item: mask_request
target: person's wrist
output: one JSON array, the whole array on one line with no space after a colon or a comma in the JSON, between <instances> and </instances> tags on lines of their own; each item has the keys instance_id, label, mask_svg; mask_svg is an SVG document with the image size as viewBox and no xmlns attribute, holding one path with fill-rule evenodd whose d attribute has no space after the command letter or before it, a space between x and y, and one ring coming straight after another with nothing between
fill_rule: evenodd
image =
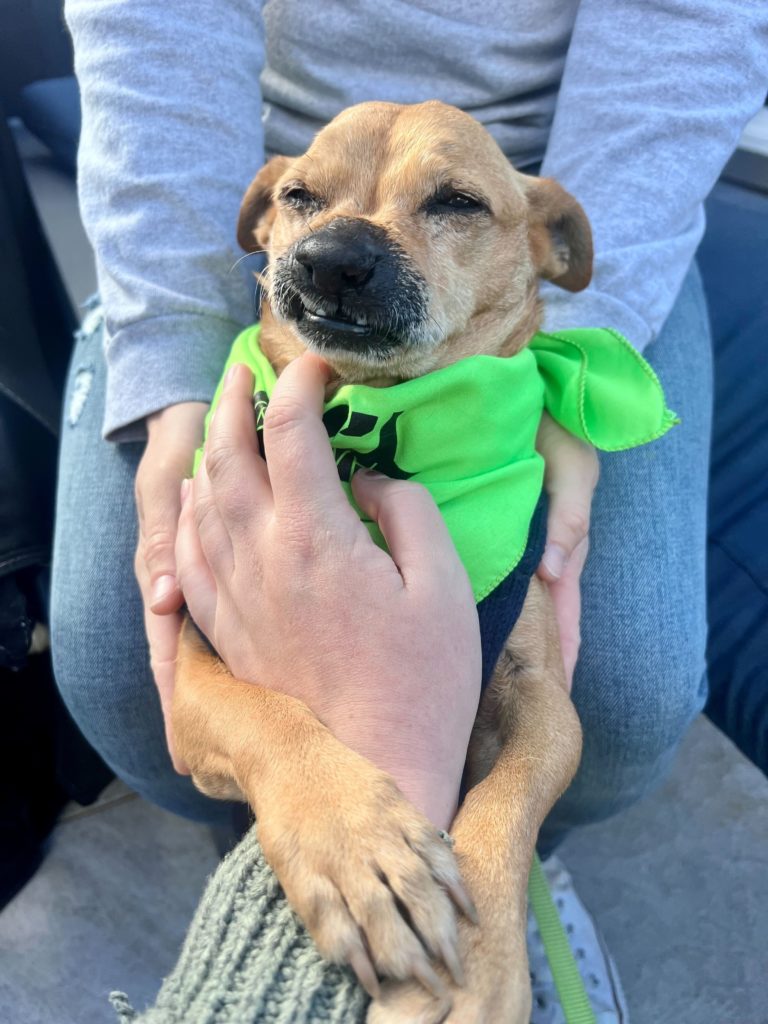
<instances>
[{"instance_id":1,"label":"person's wrist","mask_svg":"<svg viewBox=\"0 0 768 1024\"><path fill-rule=\"evenodd\" d=\"M461 769L438 771L433 764L426 763L427 759L416 757L398 758L396 752L393 758L391 754L384 760L380 757L373 761L379 767L393 777L399 788L408 800L438 828L448 830L457 810L461 777Z\"/></svg>"},{"instance_id":2,"label":"person's wrist","mask_svg":"<svg viewBox=\"0 0 768 1024\"><path fill-rule=\"evenodd\" d=\"M430 710L428 714L420 714L412 697L392 692L392 683L385 689L369 684L361 689L361 699L350 707L349 701L338 707L326 700L321 701L324 707L312 710L339 740L392 777L406 797L439 828L447 828L455 812L479 686L477 679L466 701L466 714L456 711L449 715L439 711L444 706L439 699L428 700L424 691L420 694L422 705ZM465 703L461 691L455 702ZM449 690L450 681L444 681ZM423 687L429 688L428 680Z\"/></svg>"},{"instance_id":3,"label":"person's wrist","mask_svg":"<svg viewBox=\"0 0 768 1024\"><path fill-rule=\"evenodd\" d=\"M181 427L181 434L175 438L182 444L189 443L196 447L200 444L202 425L209 407L208 403L196 401L189 401L172 404L147 415L145 422L148 442L156 441L160 436L173 435Z\"/></svg>"}]
</instances>

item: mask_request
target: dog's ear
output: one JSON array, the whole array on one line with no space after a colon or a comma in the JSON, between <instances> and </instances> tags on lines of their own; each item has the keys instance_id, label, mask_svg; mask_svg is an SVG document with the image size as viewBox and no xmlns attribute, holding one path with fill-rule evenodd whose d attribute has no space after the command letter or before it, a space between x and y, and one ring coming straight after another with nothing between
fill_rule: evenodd
<instances>
[{"instance_id":1,"label":"dog's ear","mask_svg":"<svg viewBox=\"0 0 768 1024\"><path fill-rule=\"evenodd\" d=\"M576 292L586 288L591 279L593 259L592 233L588 219L580 204L553 179L541 179L530 177L525 184L529 210L529 230L532 254L540 276L569 291Z\"/></svg>"},{"instance_id":2,"label":"dog's ear","mask_svg":"<svg viewBox=\"0 0 768 1024\"><path fill-rule=\"evenodd\" d=\"M237 240L243 251L250 252L267 249L276 212L273 194L277 182L291 163L290 157L282 156L274 156L262 167L251 183L245 195L240 208L237 230Z\"/></svg>"}]
</instances>

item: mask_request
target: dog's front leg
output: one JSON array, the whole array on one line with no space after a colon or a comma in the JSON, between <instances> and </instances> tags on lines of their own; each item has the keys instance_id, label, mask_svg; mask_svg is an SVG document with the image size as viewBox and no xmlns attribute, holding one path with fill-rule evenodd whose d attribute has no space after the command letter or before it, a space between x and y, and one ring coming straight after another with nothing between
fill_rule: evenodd
<instances>
[{"instance_id":1,"label":"dog's front leg","mask_svg":"<svg viewBox=\"0 0 768 1024\"><path fill-rule=\"evenodd\" d=\"M377 976L402 979L415 978L441 996L447 987L430 962L432 955L456 976L460 975L455 914L450 896L461 907L468 908L454 856L434 828L401 794L392 778L336 740L301 701L233 678L187 621L180 640L173 710L174 739L200 790L216 797L242 797L252 805L258 820L260 843L290 902L311 933L321 953L334 962L350 964L371 994L378 992Z\"/></svg>"},{"instance_id":2,"label":"dog's front leg","mask_svg":"<svg viewBox=\"0 0 768 1024\"><path fill-rule=\"evenodd\" d=\"M471 741L468 763L470 790L451 829L462 875L478 910L479 928L459 921L460 948L467 984L452 987L450 1012L444 1001L430 997L416 986L389 984L369 1012L370 1024L529 1024L531 999L526 944L527 882L539 828L558 796L565 790L577 768L581 747L581 729L566 687L554 617L546 587L534 578L519 621L503 653L481 707Z\"/></svg>"}]
</instances>

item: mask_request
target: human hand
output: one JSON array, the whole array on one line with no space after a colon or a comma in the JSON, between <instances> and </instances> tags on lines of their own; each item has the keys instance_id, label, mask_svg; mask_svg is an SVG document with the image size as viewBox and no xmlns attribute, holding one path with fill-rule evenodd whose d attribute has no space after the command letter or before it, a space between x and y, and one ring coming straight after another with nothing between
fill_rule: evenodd
<instances>
[{"instance_id":1,"label":"human hand","mask_svg":"<svg viewBox=\"0 0 768 1024\"><path fill-rule=\"evenodd\" d=\"M148 441L136 474L135 492L139 523L139 538L135 558L135 571L143 599L145 627L149 645L151 666L159 693L169 750L175 769L186 775L186 767L174 751L170 709L183 598L177 580L174 548L180 507L179 484L191 471L194 452L202 439L204 419L208 408L205 403L189 402L171 406L149 417L147 423Z\"/></svg>"},{"instance_id":2,"label":"human hand","mask_svg":"<svg viewBox=\"0 0 768 1024\"><path fill-rule=\"evenodd\" d=\"M356 502L382 529L390 554L376 546L343 492L321 414L328 367L317 357L307 353L288 366L279 379L265 416L264 441L269 467L259 455L252 403L252 376L244 366L235 366L229 375L209 433L204 460L193 482L186 485L176 547L178 573L189 611L235 676L301 698L339 740L393 776L405 795L439 827L447 827L453 815L479 695L481 662L478 620L469 581L431 496L419 485L358 471L352 485Z\"/></svg>"},{"instance_id":3,"label":"human hand","mask_svg":"<svg viewBox=\"0 0 768 1024\"><path fill-rule=\"evenodd\" d=\"M599 462L594 448L577 438L561 427L545 412L543 416L537 439L537 448L545 461L545 487L549 500L546 548L538 572L539 577L548 582L555 609L567 682L571 687L580 645L580 617L581 609L580 578L588 554L590 514L593 494L599 478Z\"/></svg>"}]
</instances>

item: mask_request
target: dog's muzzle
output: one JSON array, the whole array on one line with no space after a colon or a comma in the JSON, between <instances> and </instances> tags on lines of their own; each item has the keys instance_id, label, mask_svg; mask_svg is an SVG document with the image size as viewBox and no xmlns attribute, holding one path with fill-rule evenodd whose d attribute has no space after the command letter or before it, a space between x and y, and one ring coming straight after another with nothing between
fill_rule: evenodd
<instances>
[{"instance_id":1,"label":"dog's muzzle","mask_svg":"<svg viewBox=\"0 0 768 1024\"><path fill-rule=\"evenodd\" d=\"M384 229L361 218L338 218L302 238L285 254L275 261L272 278L271 298L278 316L293 322L309 344L318 349L356 351L369 358L384 358L395 350L413 342L415 333L426 318L425 282L409 264L406 254L388 236Z\"/></svg>"}]
</instances>

